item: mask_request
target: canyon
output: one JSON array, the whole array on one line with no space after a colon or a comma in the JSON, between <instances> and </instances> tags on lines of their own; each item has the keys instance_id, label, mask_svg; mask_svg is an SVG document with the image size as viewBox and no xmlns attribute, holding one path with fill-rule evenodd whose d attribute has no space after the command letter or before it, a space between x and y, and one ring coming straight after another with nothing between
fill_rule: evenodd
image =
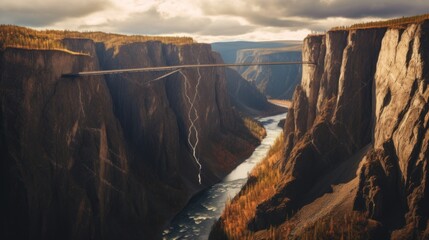
<instances>
[{"instance_id":1,"label":"canyon","mask_svg":"<svg viewBox=\"0 0 429 240\"><path fill-rule=\"evenodd\" d=\"M58 41L62 49L7 46L7 42L2 42L0 54L0 156L2 164L2 204L2 239L160 239L163 227L187 202L197 192L219 181L242 161L249 156L264 136L263 128L249 119L245 120L231 107L224 70L210 68L185 70L155 82L150 82L160 75L156 73L133 73L105 76L93 76L81 78L61 78L62 74L83 71L186 64L218 63L222 61L208 44L186 43L166 43L161 40L138 41L118 35L101 35L106 40L100 40L99 33L64 33L80 35L76 37L62 37L60 32L50 32L49 40ZM17 34L21 31L36 38L40 32L16 27ZM197 164L201 164L201 175ZM255 126L249 128L249 122Z\"/></svg>"},{"instance_id":2,"label":"canyon","mask_svg":"<svg viewBox=\"0 0 429 240\"><path fill-rule=\"evenodd\" d=\"M189 38L162 37L110 34L100 32L46 31L7 25L0 25L0 157L2 165L2 239L159 239L163 238L262 239L429 239L429 14L419 16L333 28L325 33L307 35L301 46L284 46L282 42L266 42L268 48L251 42L200 44ZM181 69L161 78L162 72L141 72L65 78L63 74L90 71L161 66L219 63L231 61L277 61L286 56L285 60L302 59L306 63L297 71L289 69L285 72L263 67L254 67L230 69L214 68ZM282 120L285 110L270 103L265 95L293 99L286 118ZM272 81L274 76L288 79L288 83Z\"/></svg>"},{"instance_id":3,"label":"canyon","mask_svg":"<svg viewBox=\"0 0 429 240\"><path fill-rule=\"evenodd\" d=\"M302 41L274 41L272 42L228 42L212 43L213 50L217 52L221 55L225 62L230 63L239 63L278 62L301 62L301 57ZM238 73L261 93L269 98L278 99L291 99L295 88L301 80L302 70L302 65L275 66L246 66L234 68Z\"/></svg>"},{"instance_id":4,"label":"canyon","mask_svg":"<svg viewBox=\"0 0 429 240\"><path fill-rule=\"evenodd\" d=\"M282 147L273 152L261 166L254 171L241 191L229 204L211 232L210 239L381 239L429 239L429 186L428 182L429 128L429 21L426 15L416 21L385 26L359 25L355 27L333 29L324 34L313 34L304 39L302 54L303 61L315 62L317 65L303 65L302 80L294 92L292 107L289 111L284 126L284 138Z\"/></svg>"},{"instance_id":5,"label":"canyon","mask_svg":"<svg viewBox=\"0 0 429 240\"><path fill-rule=\"evenodd\" d=\"M302 65L289 65L287 66L261 66L239 67L237 70L245 79L254 85L265 95L270 98L277 99L292 99L295 88L301 80L302 70ZM278 61L291 62L301 62L302 48L302 44L291 44L291 46L280 48L248 49L238 50L236 62L274 62Z\"/></svg>"},{"instance_id":6,"label":"canyon","mask_svg":"<svg viewBox=\"0 0 429 240\"><path fill-rule=\"evenodd\" d=\"M234 69L229 68L225 70L227 82L227 88L232 106L244 115L254 117L266 116L271 115L275 115L280 113L284 113L286 109L270 103L265 95L260 92L256 87L245 79Z\"/></svg>"}]
</instances>

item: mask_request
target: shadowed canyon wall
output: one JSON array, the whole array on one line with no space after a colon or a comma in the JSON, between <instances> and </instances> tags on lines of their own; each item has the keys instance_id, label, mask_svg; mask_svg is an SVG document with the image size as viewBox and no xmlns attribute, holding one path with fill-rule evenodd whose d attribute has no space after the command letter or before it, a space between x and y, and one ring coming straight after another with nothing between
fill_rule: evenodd
<instances>
[{"instance_id":1,"label":"shadowed canyon wall","mask_svg":"<svg viewBox=\"0 0 429 240\"><path fill-rule=\"evenodd\" d=\"M70 50L89 54L78 54L57 50L35 50L15 48L8 48L0 52L0 86L1 94L0 107L0 153L2 165L2 221L4 225L2 231L4 239L148 239L159 238L164 224L185 205L189 198L199 190L218 181L250 154L259 141L244 125L237 113L231 109L226 88L225 72L218 69L200 69L184 70L159 81L146 83L162 74L156 73L132 73L120 75L87 77L70 79L60 77L64 73L95 70L183 64L214 63L220 61L207 44L176 45L153 42L132 43L111 47L85 39L64 39L63 44ZM189 113L199 114L194 123L199 142L196 153L202 165L202 185L198 184L198 169L188 142L190 125ZM193 97L197 93L194 105L189 104L186 93ZM194 142L197 136L191 133L190 137Z\"/></svg>"},{"instance_id":2,"label":"shadowed canyon wall","mask_svg":"<svg viewBox=\"0 0 429 240\"><path fill-rule=\"evenodd\" d=\"M254 116L273 115L282 113L286 111L286 109L272 104L267 100L266 96L261 93L254 85L243 78L236 70L229 68L225 70L227 82L227 87L230 98L231 104L240 112L246 115Z\"/></svg>"}]
</instances>

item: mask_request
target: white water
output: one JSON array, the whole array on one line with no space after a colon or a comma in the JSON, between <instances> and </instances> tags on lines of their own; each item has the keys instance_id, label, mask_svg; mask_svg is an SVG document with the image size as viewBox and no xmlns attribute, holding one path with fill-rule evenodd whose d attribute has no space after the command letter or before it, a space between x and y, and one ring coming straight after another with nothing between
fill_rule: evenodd
<instances>
[{"instance_id":1,"label":"white water","mask_svg":"<svg viewBox=\"0 0 429 240\"><path fill-rule=\"evenodd\" d=\"M256 164L264 158L275 141L282 131L282 128L278 127L278 122L285 117L285 113L280 115L272 116L259 119L266 129L267 135L258 147L254 150L253 154L228 175L220 183L216 184L200 193L192 199L188 204L171 222L168 228L166 228L163 234L163 239L207 239L212 226L222 213L226 202L228 198L233 198L240 190L247 180L248 174Z\"/></svg>"}]
</instances>

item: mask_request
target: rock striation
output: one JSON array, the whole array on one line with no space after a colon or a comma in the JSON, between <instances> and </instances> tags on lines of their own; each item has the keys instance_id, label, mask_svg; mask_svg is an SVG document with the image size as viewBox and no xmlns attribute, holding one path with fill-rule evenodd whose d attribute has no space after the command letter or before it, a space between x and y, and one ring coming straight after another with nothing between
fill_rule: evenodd
<instances>
[{"instance_id":1,"label":"rock striation","mask_svg":"<svg viewBox=\"0 0 429 240\"><path fill-rule=\"evenodd\" d=\"M295 90L292 107L289 111L284 125L285 143L285 157L279 166L284 176L276 185L276 194L257 205L254 217L248 222L247 229L261 239L273 233L288 237L299 236L304 230L329 217L342 218L354 211L362 212L368 223L366 239L424 239L428 237L429 228L429 189L428 185L429 135L428 127L429 123L429 20L407 24L397 27L387 27L330 31L323 35L308 36L303 43L303 60L318 63L303 66L302 82ZM225 233L221 218L215 228L216 233L210 235L213 240Z\"/></svg>"},{"instance_id":2,"label":"rock striation","mask_svg":"<svg viewBox=\"0 0 429 240\"><path fill-rule=\"evenodd\" d=\"M224 71L217 69L199 69L182 71L157 82L148 82L160 75L136 73L112 76L98 76L70 79L60 78L63 73L108 69L181 64L214 63L220 61L207 44L174 45L157 42L147 42L125 43L115 47L87 39L64 39L63 44L69 50L88 54L80 54L57 50L35 50L9 47L0 52L0 156L2 164L2 216L3 227L2 236L7 239L160 239L163 225L181 209L194 193L218 181L250 154L259 141L244 125L243 121L231 107L229 102ZM202 165L202 185L198 185L198 167L192 156L192 150L188 143L190 123L188 114L196 111L199 117L194 123L198 133L199 142L197 154ZM198 93L194 106L190 105L185 93L193 94Z\"/></svg>"}]
</instances>

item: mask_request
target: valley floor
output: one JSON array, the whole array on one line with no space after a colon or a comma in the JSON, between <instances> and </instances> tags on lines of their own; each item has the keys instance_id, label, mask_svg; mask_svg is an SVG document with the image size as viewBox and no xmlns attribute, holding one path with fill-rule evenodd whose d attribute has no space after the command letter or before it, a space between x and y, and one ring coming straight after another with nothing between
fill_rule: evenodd
<instances>
[{"instance_id":1,"label":"valley floor","mask_svg":"<svg viewBox=\"0 0 429 240\"><path fill-rule=\"evenodd\" d=\"M281 107L289 109L292 105L292 101L290 100L274 99L269 99L268 101L271 103Z\"/></svg>"}]
</instances>

